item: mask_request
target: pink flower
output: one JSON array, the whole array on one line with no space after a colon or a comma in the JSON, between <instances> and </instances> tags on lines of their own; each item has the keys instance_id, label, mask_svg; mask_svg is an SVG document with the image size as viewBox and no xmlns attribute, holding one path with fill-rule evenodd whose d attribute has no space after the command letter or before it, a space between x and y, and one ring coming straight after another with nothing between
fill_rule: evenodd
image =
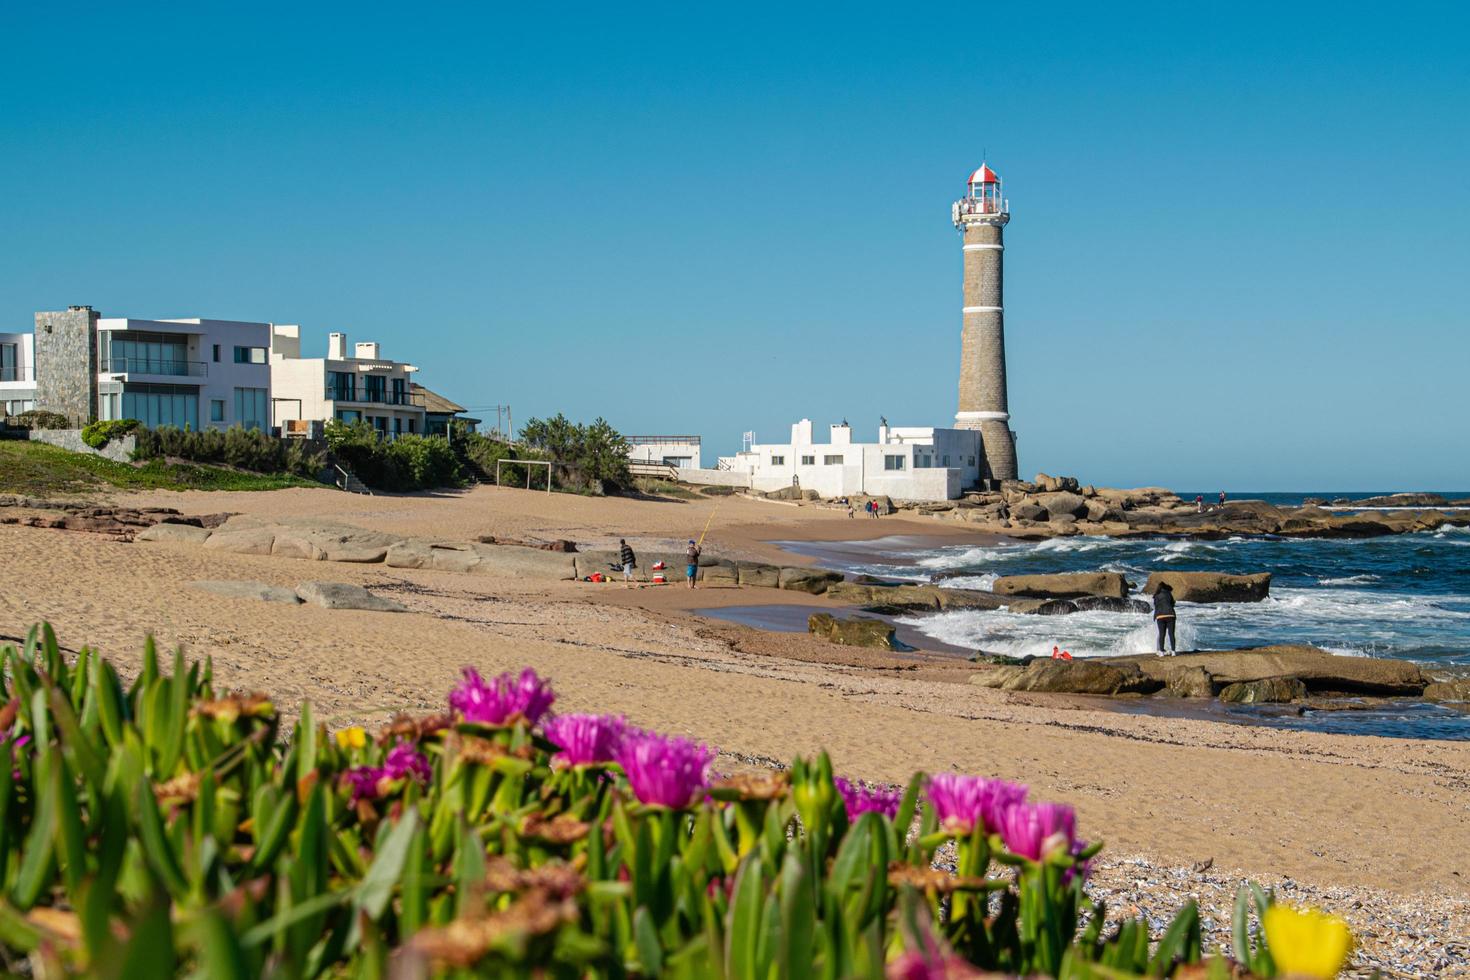
<instances>
[{"instance_id":1,"label":"pink flower","mask_svg":"<svg viewBox=\"0 0 1470 980\"><path fill-rule=\"evenodd\" d=\"M902 954L887 965L885 972L886 980L969 980L983 976L972 965L957 955L927 955L913 950Z\"/></svg>"},{"instance_id":2,"label":"pink flower","mask_svg":"<svg viewBox=\"0 0 1470 980\"><path fill-rule=\"evenodd\" d=\"M357 766L344 773L344 779L351 792L351 801L354 805L361 800L374 800L383 796L394 781L412 779L424 784L431 778L431 768L426 757L408 743L399 743L388 753L384 766Z\"/></svg>"},{"instance_id":3,"label":"pink flower","mask_svg":"<svg viewBox=\"0 0 1470 980\"><path fill-rule=\"evenodd\" d=\"M556 763L566 766L583 766L611 762L628 729L624 717L605 715L570 714L552 717L544 723L543 728L547 738L562 750L553 757Z\"/></svg>"},{"instance_id":4,"label":"pink flower","mask_svg":"<svg viewBox=\"0 0 1470 980\"><path fill-rule=\"evenodd\" d=\"M988 832L1000 831L1002 815L1010 808L1024 801L1027 791L1027 786L999 780L987 780L980 777L950 774L941 774L930 778L927 789L927 798L934 807L942 827L952 832L969 834L978 824Z\"/></svg>"},{"instance_id":5,"label":"pink flower","mask_svg":"<svg viewBox=\"0 0 1470 980\"><path fill-rule=\"evenodd\" d=\"M837 777L835 781L836 787L843 798L849 821L854 822L862 814L870 812L878 813L891 820L896 816L902 800L902 793L895 789L885 789L878 786L852 782L842 777Z\"/></svg>"},{"instance_id":6,"label":"pink flower","mask_svg":"<svg viewBox=\"0 0 1470 980\"><path fill-rule=\"evenodd\" d=\"M717 753L703 744L697 744L687 739L640 731L627 733L615 752L615 759L627 775L636 796L642 803L677 809L684 808L703 796L702 791L708 786L707 769Z\"/></svg>"},{"instance_id":7,"label":"pink flower","mask_svg":"<svg viewBox=\"0 0 1470 980\"><path fill-rule=\"evenodd\" d=\"M538 677L532 669L526 668L517 678L508 673L500 674L487 684L475 669L467 667L463 669L464 681L449 693L450 708L459 711L466 721L490 725L506 725L519 716L533 726L550 707L556 698L548 682Z\"/></svg>"},{"instance_id":8,"label":"pink flower","mask_svg":"<svg viewBox=\"0 0 1470 980\"><path fill-rule=\"evenodd\" d=\"M1038 862L1057 853L1076 853L1075 813L1072 807L1063 804L1047 803L1032 804L1017 803L1002 814L999 832L1006 847L1011 853Z\"/></svg>"},{"instance_id":9,"label":"pink flower","mask_svg":"<svg viewBox=\"0 0 1470 980\"><path fill-rule=\"evenodd\" d=\"M399 779L412 777L425 784L431 776L431 768L426 757L410 744L400 742L388 753L383 770L388 779Z\"/></svg>"}]
</instances>

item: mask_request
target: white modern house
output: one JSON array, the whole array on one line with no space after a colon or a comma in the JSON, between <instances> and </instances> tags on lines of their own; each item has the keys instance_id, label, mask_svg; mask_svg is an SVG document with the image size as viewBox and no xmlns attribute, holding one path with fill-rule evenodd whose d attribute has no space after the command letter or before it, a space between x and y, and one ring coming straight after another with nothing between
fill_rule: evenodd
<instances>
[{"instance_id":1,"label":"white modern house","mask_svg":"<svg viewBox=\"0 0 1470 980\"><path fill-rule=\"evenodd\" d=\"M34 338L34 333L6 332L0 334L0 416L12 416L35 408Z\"/></svg>"},{"instance_id":2,"label":"white modern house","mask_svg":"<svg viewBox=\"0 0 1470 980\"><path fill-rule=\"evenodd\" d=\"M830 498L860 495L884 495L904 501L937 501L957 498L980 481L983 450L979 433L974 430L880 425L876 443L853 442L851 427L845 422L830 426L829 440L816 443L811 419L803 419L791 426L791 440L783 444L754 443L735 456L719 458L719 470L746 479L749 488L764 492L795 486Z\"/></svg>"},{"instance_id":3,"label":"white modern house","mask_svg":"<svg viewBox=\"0 0 1470 980\"><path fill-rule=\"evenodd\" d=\"M271 324L198 318L154 320L100 317L96 321L97 349L97 417L101 419L138 419L150 428L170 426L198 431L208 428L268 429L271 425L270 404L271 374L267 356Z\"/></svg>"},{"instance_id":4,"label":"white modern house","mask_svg":"<svg viewBox=\"0 0 1470 980\"><path fill-rule=\"evenodd\" d=\"M345 422L366 421L387 439L404 433L423 434L427 431L424 394L413 390L411 376L419 370L416 366L383 358L377 342L358 342L349 354L346 333L329 333L327 356L315 358L302 357L299 325L273 325L269 340L269 363L273 385L272 419L285 435L304 435L310 431L312 422L335 420Z\"/></svg>"},{"instance_id":5,"label":"white modern house","mask_svg":"<svg viewBox=\"0 0 1470 980\"><path fill-rule=\"evenodd\" d=\"M626 437L629 447L629 462L684 468L700 469L702 465L701 437L696 435L636 435Z\"/></svg>"}]
</instances>

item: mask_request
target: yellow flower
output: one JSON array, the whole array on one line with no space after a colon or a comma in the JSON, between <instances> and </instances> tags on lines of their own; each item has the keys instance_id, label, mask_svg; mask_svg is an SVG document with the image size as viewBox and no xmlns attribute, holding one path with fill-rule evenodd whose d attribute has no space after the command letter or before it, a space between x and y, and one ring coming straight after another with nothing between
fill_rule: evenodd
<instances>
[{"instance_id":1,"label":"yellow flower","mask_svg":"<svg viewBox=\"0 0 1470 980\"><path fill-rule=\"evenodd\" d=\"M335 734L337 744L344 749L360 749L365 747L367 743L367 736L365 730L360 727L354 726L338 730Z\"/></svg>"},{"instance_id":2,"label":"yellow flower","mask_svg":"<svg viewBox=\"0 0 1470 980\"><path fill-rule=\"evenodd\" d=\"M1313 908L1300 909L1292 906L1277 904L1267 909L1264 915L1264 928L1270 952L1279 971L1284 976L1319 978L1325 980L1336 977L1345 964L1352 947L1352 936L1346 921Z\"/></svg>"}]
</instances>

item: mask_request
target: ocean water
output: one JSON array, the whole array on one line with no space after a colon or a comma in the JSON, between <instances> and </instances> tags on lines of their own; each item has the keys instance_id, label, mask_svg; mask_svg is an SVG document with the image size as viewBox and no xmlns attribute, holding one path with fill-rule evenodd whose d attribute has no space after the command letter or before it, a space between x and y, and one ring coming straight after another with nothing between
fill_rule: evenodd
<instances>
[{"instance_id":1,"label":"ocean water","mask_svg":"<svg viewBox=\"0 0 1470 980\"><path fill-rule=\"evenodd\" d=\"M1470 528L1447 528L1436 531L1358 540L1311 540L1238 537L1219 541L1069 537L1035 543L927 548L917 540L897 538L821 550L820 559L845 571L912 581L936 581L947 587L988 589L998 576L1099 570L1121 572L1138 591L1152 571L1272 572L1271 596L1261 603L1223 604L1178 603L1179 649L1225 649L1287 643L1311 644L1342 655L1407 659L1429 667L1470 666ZM1036 616L997 611L955 611L900 620L922 634L955 647L1016 656L1048 656L1055 645L1080 658L1154 651L1157 633L1149 615L1089 611L1062 616ZM1394 712L1309 712L1316 718L1285 717L1270 722L1295 727L1446 738L1470 738L1470 714L1436 706L1408 706ZM1308 495L1330 499L1341 494L1271 495L1292 506Z\"/></svg>"}]
</instances>

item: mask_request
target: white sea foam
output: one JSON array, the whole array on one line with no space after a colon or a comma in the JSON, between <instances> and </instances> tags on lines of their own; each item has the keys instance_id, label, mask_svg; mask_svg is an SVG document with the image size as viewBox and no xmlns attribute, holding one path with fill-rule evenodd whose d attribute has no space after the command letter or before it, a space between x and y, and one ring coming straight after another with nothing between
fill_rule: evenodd
<instances>
[{"instance_id":1,"label":"white sea foam","mask_svg":"<svg viewBox=\"0 0 1470 980\"><path fill-rule=\"evenodd\" d=\"M980 547L968 548L962 551L943 551L927 554L916 561L918 565L929 569L946 570L993 563L997 561L1002 561L1018 553L1019 547L1011 544L992 547Z\"/></svg>"},{"instance_id":2,"label":"white sea foam","mask_svg":"<svg viewBox=\"0 0 1470 980\"><path fill-rule=\"evenodd\" d=\"M1380 581L1380 577L1373 574L1360 574L1348 576L1331 578L1322 578L1318 580L1320 585L1331 586L1368 584Z\"/></svg>"},{"instance_id":3,"label":"white sea foam","mask_svg":"<svg viewBox=\"0 0 1470 980\"><path fill-rule=\"evenodd\" d=\"M969 589L987 591L991 590L996 580L999 576L995 573L951 577L939 583L943 588Z\"/></svg>"}]
</instances>

